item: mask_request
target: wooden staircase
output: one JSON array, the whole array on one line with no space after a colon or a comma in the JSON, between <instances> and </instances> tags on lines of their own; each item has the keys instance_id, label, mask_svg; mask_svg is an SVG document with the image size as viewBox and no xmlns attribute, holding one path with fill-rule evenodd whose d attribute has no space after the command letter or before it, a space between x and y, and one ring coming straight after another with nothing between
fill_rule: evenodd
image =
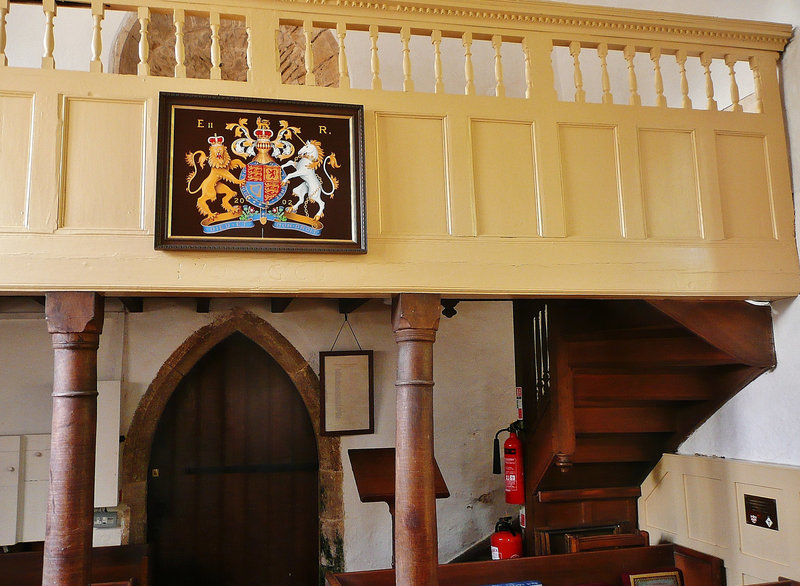
<instances>
[{"instance_id":1,"label":"wooden staircase","mask_svg":"<svg viewBox=\"0 0 800 586\"><path fill-rule=\"evenodd\" d=\"M518 385L523 387L524 433L527 515L526 544L528 555L564 552L576 535L634 534L638 523L636 502L642 482L664 452L671 452L732 396L775 363L770 308L736 301L612 300L562 300L549 302L515 301L515 350Z\"/></svg>"}]
</instances>

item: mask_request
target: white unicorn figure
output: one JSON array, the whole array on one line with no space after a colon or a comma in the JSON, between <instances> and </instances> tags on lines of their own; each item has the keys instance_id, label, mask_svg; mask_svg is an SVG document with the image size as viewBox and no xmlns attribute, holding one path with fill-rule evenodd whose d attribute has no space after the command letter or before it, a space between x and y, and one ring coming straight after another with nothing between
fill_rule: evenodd
<instances>
[{"instance_id":1,"label":"white unicorn figure","mask_svg":"<svg viewBox=\"0 0 800 586\"><path fill-rule=\"evenodd\" d=\"M285 168L289 166L295 167L295 171L286 175L283 181L284 186L292 179L296 177L302 179L303 183L293 189L292 194L298 198L297 203L291 207L291 212L296 213L302 204L308 200L318 203L318 210L313 220L317 220L324 216L325 204L322 199L323 194L328 195L332 198L339 185L338 179L329 173L326 164L339 169L340 165L336 159L334 152L326 157L319 141L315 140L307 140L304 145L298 152L296 161L289 161L281 166ZM331 184L331 191L323 190L322 181L315 171L321 166Z\"/></svg>"}]
</instances>

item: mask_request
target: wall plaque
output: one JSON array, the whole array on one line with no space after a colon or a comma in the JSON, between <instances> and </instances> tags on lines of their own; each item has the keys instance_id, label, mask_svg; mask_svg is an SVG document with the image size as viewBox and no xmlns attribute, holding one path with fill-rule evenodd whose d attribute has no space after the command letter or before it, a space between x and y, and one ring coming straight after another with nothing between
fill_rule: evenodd
<instances>
[{"instance_id":1,"label":"wall plaque","mask_svg":"<svg viewBox=\"0 0 800 586\"><path fill-rule=\"evenodd\" d=\"M746 523L752 525L778 531L777 503L776 499L744 494Z\"/></svg>"}]
</instances>

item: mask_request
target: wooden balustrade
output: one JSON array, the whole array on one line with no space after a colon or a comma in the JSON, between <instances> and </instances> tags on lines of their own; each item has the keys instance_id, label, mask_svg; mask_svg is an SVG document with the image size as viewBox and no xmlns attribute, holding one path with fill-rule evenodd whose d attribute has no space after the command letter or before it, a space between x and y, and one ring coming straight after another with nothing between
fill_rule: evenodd
<instances>
[{"instance_id":1,"label":"wooden balustrade","mask_svg":"<svg viewBox=\"0 0 800 586\"><path fill-rule=\"evenodd\" d=\"M376 91L386 89L380 74L382 59L401 63L403 92L410 93L417 91L413 74L431 79L433 93L445 93L445 78L458 72L445 71L441 54L442 38L459 38L463 47L464 96L492 95L498 98L515 97L550 99L555 92L547 84L535 81L552 79L554 73L566 77L567 71L552 71L567 64L551 63L550 54L558 46L569 50L573 94L561 99L581 104L592 101L586 81L587 76L599 79L595 101L606 104L642 105L643 79L636 55L646 54L652 63L652 84L646 92L655 94L655 106L694 109L693 92L704 92L704 109L715 111L721 108L718 96L726 92L730 97L723 106L733 112L745 112L742 102L742 70L736 71L736 63L749 63L749 78L743 83L754 95L750 112L764 112L762 69L759 51L728 51L717 45L704 49L660 42L641 49L641 40L622 37L601 41L564 37L553 37L544 32L536 32L537 43L531 42L530 33L521 26L502 30L429 28L412 21L399 27L347 18L331 25L316 21L306 13L293 15L291 6L281 10L277 26L300 26L304 42L301 52L306 73L303 85L317 86L312 45L317 33L330 27L338 46L336 59L339 88L350 89L354 66L365 70L357 72L359 79L369 79L368 89ZM108 10L130 10L92 0L85 4L93 22L90 40L91 58L87 69L97 74L109 69L101 64L103 23ZM134 9L139 25L138 64L136 73L140 76L151 76L150 55L152 17L150 5L143 3ZM195 13L207 16L210 39L210 80L222 79L223 28L221 13L212 11ZM171 12L174 30L170 31L174 45L174 78L186 78L185 9L177 6ZM259 27L257 39L253 37L252 14L229 7L231 17L246 22L247 81L252 81L251 68L277 68L279 64L254 63L252 45L262 37L271 38L276 32ZM45 28L41 68L55 69L54 50L56 5L54 0L42 0ZM348 60L347 37L351 31L368 32L369 59ZM433 46L433 68L419 66L413 38L425 36ZM7 65L6 19L11 0L0 0L0 67ZM619 55L627 71L627 87L613 87L610 60ZM487 42L490 51L480 59L491 59L490 67L481 67L481 75L494 74L492 79L477 79L475 46L480 42ZM504 50L511 47L523 57L514 61L512 70L504 61ZM382 46L380 37L399 33L399 46ZM716 87L715 74L721 77L724 65L730 82L723 88ZM692 59L697 61L696 75L689 75L686 70ZM520 91L509 92L509 80L519 80ZM664 59L675 59L667 74L664 70ZM627 92L627 101L613 94ZM667 96L671 87L673 104Z\"/></svg>"}]
</instances>

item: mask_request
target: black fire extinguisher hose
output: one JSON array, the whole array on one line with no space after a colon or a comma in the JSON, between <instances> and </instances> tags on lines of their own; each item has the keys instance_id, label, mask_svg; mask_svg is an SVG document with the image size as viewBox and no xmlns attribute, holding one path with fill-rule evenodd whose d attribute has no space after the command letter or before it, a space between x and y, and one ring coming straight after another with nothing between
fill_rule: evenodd
<instances>
[{"instance_id":1,"label":"black fire extinguisher hose","mask_svg":"<svg viewBox=\"0 0 800 586\"><path fill-rule=\"evenodd\" d=\"M501 474L501 456L500 449L499 434L510 430L510 428L503 428L497 432L494 438L494 447L493 458L493 474Z\"/></svg>"}]
</instances>

